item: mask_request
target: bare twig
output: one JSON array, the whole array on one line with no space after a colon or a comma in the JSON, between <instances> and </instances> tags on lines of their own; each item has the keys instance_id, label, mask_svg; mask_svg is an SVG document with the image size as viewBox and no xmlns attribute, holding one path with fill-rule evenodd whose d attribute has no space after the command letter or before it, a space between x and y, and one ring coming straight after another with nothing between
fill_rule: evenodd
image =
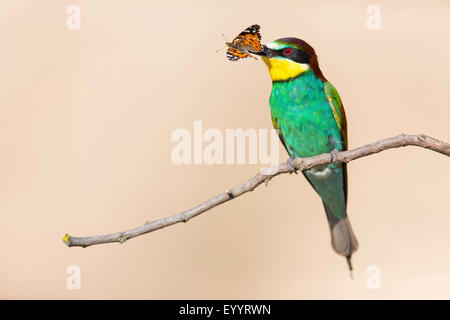
<instances>
[{"instance_id":1,"label":"bare twig","mask_svg":"<svg viewBox=\"0 0 450 320\"><path fill-rule=\"evenodd\" d=\"M180 222L186 222L192 218L221 204L253 190L261 184L268 181L278 175L291 172L286 162L281 164L270 168L270 170L260 172L246 182L214 197L192 208L177 214L149 222L141 226L121 232L96 236L80 237L73 237L67 234L63 239L64 243L69 247L78 246L85 247L93 245L116 242L122 243L127 240L156 230L161 229ZM354 149L337 153L337 161L346 163L356 159L374 154L385 150L407 146L416 146L429 149L450 156L450 144L424 135L407 135L403 134L398 136L386 139ZM332 154L322 154L308 158L298 158L294 160L294 165L296 169L303 171L311 168L317 165L331 163L332 159Z\"/></svg>"}]
</instances>

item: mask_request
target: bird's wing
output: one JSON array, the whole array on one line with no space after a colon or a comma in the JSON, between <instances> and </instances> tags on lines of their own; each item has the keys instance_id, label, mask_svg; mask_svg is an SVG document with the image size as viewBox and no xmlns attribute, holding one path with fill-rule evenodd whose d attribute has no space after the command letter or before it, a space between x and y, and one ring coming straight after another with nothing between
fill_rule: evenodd
<instances>
[{"instance_id":1,"label":"bird's wing","mask_svg":"<svg viewBox=\"0 0 450 320\"><path fill-rule=\"evenodd\" d=\"M341 99L335 87L329 82L324 82L324 89L335 119L338 127L341 133L344 143L344 150L346 150L348 146L347 129L347 124L345 112Z\"/></svg>"},{"instance_id":2,"label":"bird's wing","mask_svg":"<svg viewBox=\"0 0 450 320\"><path fill-rule=\"evenodd\" d=\"M344 142L343 150L347 150L348 146L347 128L347 124L345 112L342 101L335 87L329 82L324 82L324 89L331 108L342 138ZM347 188L347 167L345 163L343 163L344 179L345 197L347 201L348 186Z\"/></svg>"},{"instance_id":3,"label":"bird's wing","mask_svg":"<svg viewBox=\"0 0 450 320\"><path fill-rule=\"evenodd\" d=\"M272 117L272 119L273 125L278 134L281 141L283 145L288 153L289 155L289 150L287 149L285 141L281 131L281 129L278 124L278 121L276 117Z\"/></svg>"}]
</instances>

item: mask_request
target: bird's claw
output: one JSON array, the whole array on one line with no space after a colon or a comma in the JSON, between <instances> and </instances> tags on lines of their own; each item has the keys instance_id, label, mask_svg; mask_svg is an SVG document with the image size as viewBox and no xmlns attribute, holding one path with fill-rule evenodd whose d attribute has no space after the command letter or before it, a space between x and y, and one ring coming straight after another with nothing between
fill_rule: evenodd
<instances>
[{"instance_id":1,"label":"bird's claw","mask_svg":"<svg viewBox=\"0 0 450 320\"><path fill-rule=\"evenodd\" d=\"M295 167L294 163L294 159L291 157L289 157L287 161L287 164L289 168L290 174L294 173L297 174L298 174L297 169Z\"/></svg>"},{"instance_id":2,"label":"bird's claw","mask_svg":"<svg viewBox=\"0 0 450 320\"><path fill-rule=\"evenodd\" d=\"M338 162L338 156L339 150L335 149L334 148L331 152L331 162L334 164Z\"/></svg>"}]
</instances>

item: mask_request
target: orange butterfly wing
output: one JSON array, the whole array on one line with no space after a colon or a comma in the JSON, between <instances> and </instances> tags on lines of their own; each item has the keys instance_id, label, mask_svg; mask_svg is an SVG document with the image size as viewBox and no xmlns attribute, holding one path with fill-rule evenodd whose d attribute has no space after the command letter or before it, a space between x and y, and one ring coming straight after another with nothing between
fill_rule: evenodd
<instances>
[{"instance_id":1,"label":"orange butterfly wing","mask_svg":"<svg viewBox=\"0 0 450 320\"><path fill-rule=\"evenodd\" d=\"M231 43L226 44L230 47L227 51L227 58L232 61L238 60L242 58L253 57L248 52L259 52L262 50L262 46L260 42L261 36L259 32L260 28L259 25L252 25L240 33Z\"/></svg>"},{"instance_id":2,"label":"orange butterfly wing","mask_svg":"<svg viewBox=\"0 0 450 320\"><path fill-rule=\"evenodd\" d=\"M227 51L227 58L231 61L236 61L240 59L249 57L250 55L244 52L232 47L229 47Z\"/></svg>"}]
</instances>

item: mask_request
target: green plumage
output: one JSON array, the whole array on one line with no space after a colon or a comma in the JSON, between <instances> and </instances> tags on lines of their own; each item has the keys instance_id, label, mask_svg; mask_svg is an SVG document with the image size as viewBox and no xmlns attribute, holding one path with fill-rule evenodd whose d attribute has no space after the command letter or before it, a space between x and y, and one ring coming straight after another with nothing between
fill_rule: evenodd
<instances>
[{"instance_id":1,"label":"green plumage","mask_svg":"<svg viewBox=\"0 0 450 320\"><path fill-rule=\"evenodd\" d=\"M327 153L335 148L342 150L344 144L343 140L326 95L323 82L315 77L314 73L310 70L294 79L287 81L280 81L274 82L270 99L272 117L279 124L287 149L291 156L309 157L323 153Z\"/></svg>"},{"instance_id":2,"label":"green plumage","mask_svg":"<svg viewBox=\"0 0 450 320\"><path fill-rule=\"evenodd\" d=\"M310 70L292 80L274 82L270 102L272 118L278 127L286 148L291 157L308 157L330 152L334 149L341 150L345 149L344 139L332 111L324 87L324 83L315 77L314 73ZM305 171L306 176L331 212L337 218L343 219L346 214L346 205L344 179L344 170L341 164L331 164L327 166L318 167ZM324 173L319 174L319 170Z\"/></svg>"},{"instance_id":3,"label":"green plumage","mask_svg":"<svg viewBox=\"0 0 450 320\"><path fill-rule=\"evenodd\" d=\"M339 151L346 150L346 131L345 115L340 97L333 85L322 78L318 78L311 69L292 79L285 81L274 81L270 101L272 118L274 125L279 131L280 138L291 157L308 157L331 152L335 149ZM346 165L341 163L317 166L303 172L307 179L322 199L331 231L331 240L333 249L339 254L346 256L351 271L351 255L358 248L358 243L354 235L346 212L347 190L347 180Z\"/></svg>"}]
</instances>

